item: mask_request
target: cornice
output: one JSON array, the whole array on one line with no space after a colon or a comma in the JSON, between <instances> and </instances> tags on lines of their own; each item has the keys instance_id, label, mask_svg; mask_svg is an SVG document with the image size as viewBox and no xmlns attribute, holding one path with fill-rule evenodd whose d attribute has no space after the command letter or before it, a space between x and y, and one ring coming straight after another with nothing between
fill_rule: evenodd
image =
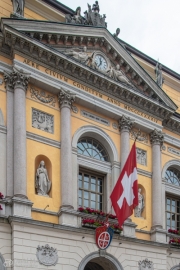
<instances>
[{"instance_id":1,"label":"cornice","mask_svg":"<svg viewBox=\"0 0 180 270\"><path fill-rule=\"evenodd\" d=\"M55 147L60 149L60 142L53 140L43 136L38 135L34 133L28 132L27 130L26 134L26 138L32 140L45 144Z\"/></svg>"},{"instance_id":2,"label":"cornice","mask_svg":"<svg viewBox=\"0 0 180 270\"><path fill-rule=\"evenodd\" d=\"M178 134L179 136L180 132L180 119L177 118L173 116L168 119L164 119L163 122L163 126L169 130Z\"/></svg>"},{"instance_id":3,"label":"cornice","mask_svg":"<svg viewBox=\"0 0 180 270\"><path fill-rule=\"evenodd\" d=\"M157 85L152 79L140 66L112 36L106 29L89 27L88 30L81 26L76 26L56 23L58 24L49 24L45 25L45 22L39 22L32 25L32 21L29 22L28 20L24 22L25 26L13 20L7 21L7 20L3 22L7 23L19 30L18 31L6 25L1 25L5 38L5 43L11 47L11 50L15 48L25 53L35 57L35 51L41 61L47 62L51 66L55 66L56 69L66 70L66 72L77 77L81 73L81 79L103 90L104 88L115 96L128 101L130 103L136 103L136 106L146 107L146 110L150 110L157 115L157 112L161 118L168 118L168 115L178 108L163 91ZM129 73L129 74L133 73L133 78L135 77L140 87L141 84L143 91L139 91L136 87L132 88L116 82L99 72L95 71L88 67L71 58L67 57L48 45L43 44L27 35L19 32L19 31L24 31L35 38L34 32L38 31L37 25L40 23L43 35L47 35L49 41L58 31L59 38L66 36L70 39L71 33L78 36L80 32L83 39L87 40L87 31L89 36L94 36L90 38L98 38L98 42L104 41L106 50L109 45L110 47L110 53L115 56L115 58L123 60L123 64ZM54 27L50 34L47 34L49 26ZM155 91L158 95L153 99L150 95L154 96ZM146 106L142 104L146 99ZM31 24L31 27L28 27L28 22ZM31 28L31 32L33 27L34 31L30 33L30 29ZM166 105L162 103L162 99L166 104Z\"/></svg>"},{"instance_id":4,"label":"cornice","mask_svg":"<svg viewBox=\"0 0 180 270\"><path fill-rule=\"evenodd\" d=\"M179 147L180 149L180 139L177 139L177 138L167 134L165 134L164 137L164 142L165 142L176 147Z\"/></svg>"}]
</instances>

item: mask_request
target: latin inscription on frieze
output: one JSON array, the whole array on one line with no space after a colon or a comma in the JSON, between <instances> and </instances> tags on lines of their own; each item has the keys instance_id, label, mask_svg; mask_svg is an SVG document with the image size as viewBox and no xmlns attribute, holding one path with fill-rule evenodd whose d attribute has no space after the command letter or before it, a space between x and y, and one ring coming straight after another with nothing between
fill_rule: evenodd
<instances>
[{"instance_id":1,"label":"latin inscription on frieze","mask_svg":"<svg viewBox=\"0 0 180 270\"><path fill-rule=\"evenodd\" d=\"M83 110L81 112L82 116L83 116L92 120L100 123L101 124L108 126L110 125L109 121L105 119L91 113L87 112Z\"/></svg>"},{"instance_id":2,"label":"latin inscription on frieze","mask_svg":"<svg viewBox=\"0 0 180 270\"><path fill-rule=\"evenodd\" d=\"M32 109L32 127L42 130L49 133L54 133L54 116L38 110L33 108Z\"/></svg>"},{"instance_id":3,"label":"latin inscription on frieze","mask_svg":"<svg viewBox=\"0 0 180 270\"><path fill-rule=\"evenodd\" d=\"M180 156L180 151L176 149L169 147L168 148L168 152L169 152L175 155Z\"/></svg>"}]
</instances>

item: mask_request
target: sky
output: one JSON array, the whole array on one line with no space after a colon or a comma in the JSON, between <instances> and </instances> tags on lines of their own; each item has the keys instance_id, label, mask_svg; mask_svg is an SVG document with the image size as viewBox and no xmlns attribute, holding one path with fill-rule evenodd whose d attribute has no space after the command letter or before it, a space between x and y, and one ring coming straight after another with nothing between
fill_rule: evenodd
<instances>
[{"instance_id":1,"label":"sky","mask_svg":"<svg viewBox=\"0 0 180 270\"><path fill-rule=\"evenodd\" d=\"M119 37L120 38L132 46L146 54L152 58L157 60L165 66L180 74L180 0L108 0L99 0L100 14L106 14L107 29L113 34L119 26L121 31ZM81 7L82 15L87 9L87 2L92 6L95 1L93 0L60 0L58 1L74 10L79 6Z\"/></svg>"}]
</instances>

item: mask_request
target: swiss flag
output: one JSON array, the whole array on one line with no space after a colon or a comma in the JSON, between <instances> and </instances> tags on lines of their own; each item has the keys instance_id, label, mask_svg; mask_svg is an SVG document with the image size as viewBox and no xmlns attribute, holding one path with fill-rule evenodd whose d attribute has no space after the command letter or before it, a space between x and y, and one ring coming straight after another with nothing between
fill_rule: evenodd
<instances>
[{"instance_id":1,"label":"swiss flag","mask_svg":"<svg viewBox=\"0 0 180 270\"><path fill-rule=\"evenodd\" d=\"M122 226L124 222L128 217L132 215L133 211L133 210L138 204L138 191L137 174L136 153L136 148L135 143L134 143L131 150L129 155L123 168L115 186L110 196L112 204L113 207L118 219L120 227L121 226Z\"/></svg>"}]
</instances>

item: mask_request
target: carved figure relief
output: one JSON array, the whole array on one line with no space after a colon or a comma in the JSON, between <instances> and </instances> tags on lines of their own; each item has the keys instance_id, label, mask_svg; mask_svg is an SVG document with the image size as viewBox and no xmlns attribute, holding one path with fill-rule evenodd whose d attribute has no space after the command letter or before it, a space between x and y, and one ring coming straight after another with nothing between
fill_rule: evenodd
<instances>
[{"instance_id":1,"label":"carved figure relief","mask_svg":"<svg viewBox=\"0 0 180 270\"><path fill-rule=\"evenodd\" d=\"M111 66L109 70L107 72L108 76L117 81L123 82L124 83L132 85L131 84L131 83L127 78L122 72L120 69L120 65L116 65L116 67L115 68Z\"/></svg>"},{"instance_id":2,"label":"carved figure relief","mask_svg":"<svg viewBox=\"0 0 180 270\"><path fill-rule=\"evenodd\" d=\"M24 12L25 0L11 0L13 4L13 13L16 15L24 17L22 16L24 16Z\"/></svg>"},{"instance_id":3,"label":"carved figure relief","mask_svg":"<svg viewBox=\"0 0 180 270\"><path fill-rule=\"evenodd\" d=\"M70 14L66 14L65 19L66 19L66 23L77 24L84 24L84 20L82 16L81 15L81 7L77 7L75 13L75 15L71 16Z\"/></svg>"},{"instance_id":4,"label":"carved figure relief","mask_svg":"<svg viewBox=\"0 0 180 270\"><path fill-rule=\"evenodd\" d=\"M138 148L136 148L136 152L137 162L138 163L145 166L147 163L147 152L145 150Z\"/></svg>"},{"instance_id":5,"label":"carved figure relief","mask_svg":"<svg viewBox=\"0 0 180 270\"><path fill-rule=\"evenodd\" d=\"M142 217L142 213L145 206L144 199L144 197L141 193L141 188L139 188L138 191L138 205L135 209L134 213L135 217Z\"/></svg>"},{"instance_id":6,"label":"carved figure relief","mask_svg":"<svg viewBox=\"0 0 180 270\"><path fill-rule=\"evenodd\" d=\"M85 45L83 48L83 51L79 51L71 50L65 52L66 55L72 56L76 59L82 63L85 63L85 65L88 61L89 56L87 52L87 48Z\"/></svg>"},{"instance_id":7,"label":"carved figure relief","mask_svg":"<svg viewBox=\"0 0 180 270\"><path fill-rule=\"evenodd\" d=\"M54 266L56 265L58 261L58 257L57 250L55 248L51 247L47 244L44 246L38 246L37 249L36 255L38 260L40 264L42 264L46 266L50 266L54 265Z\"/></svg>"},{"instance_id":8,"label":"carved figure relief","mask_svg":"<svg viewBox=\"0 0 180 270\"><path fill-rule=\"evenodd\" d=\"M47 169L45 167L45 162L43 161L41 161L38 168L36 172L35 187L38 195L41 195L49 197L49 195L48 194L51 188L51 181L49 179Z\"/></svg>"},{"instance_id":9,"label":"carved figure relief","mask_svg":"<svg viewBox=\"0 0 180 270\"><path fill-rule=\"evenodd\" d=\"M46 113L33 108L32 111L32 127L45 131L50 133L54 133L54 116L50 115Z\"/></svg>"},{"instance_id":10,"label":"carved figure relief","mask_svg":"<svg viewBox=\"0 0 180 270\"><path fill-rule=\"evenodd\" d=\"M41 101L43 103L48 104L54 107L55 107L56 99L55 97L45 93L45 91L41 90L42 91L38 90L37 90L31 87L30 90L31 96L33 99Z\"/></svg>"},{"instance_id":11,"label":"carved figure relief","mask_svg":"<svg viewBox=\"0 0 180 270\"><path fill-rule=\"evenodd\" d=\"M137 140L138 141L142 141L140 142L148 143L149 139L149 138L148 134L144 133L139 130L132 130L130 136L131 134L131 139L135 140L136 138Z\"/></svg>"},{"instance_id":12,"label":"carved figure relief","mask_svg":"<svg viewBox=\"0 0 180 270\"><path fill-rule=\"evenodd\" d=\"M153 262L148 260L147 257L145 260L141 261L138 262L139 268L139 270L154 270Z\"/></svg>"}]
</instances>

